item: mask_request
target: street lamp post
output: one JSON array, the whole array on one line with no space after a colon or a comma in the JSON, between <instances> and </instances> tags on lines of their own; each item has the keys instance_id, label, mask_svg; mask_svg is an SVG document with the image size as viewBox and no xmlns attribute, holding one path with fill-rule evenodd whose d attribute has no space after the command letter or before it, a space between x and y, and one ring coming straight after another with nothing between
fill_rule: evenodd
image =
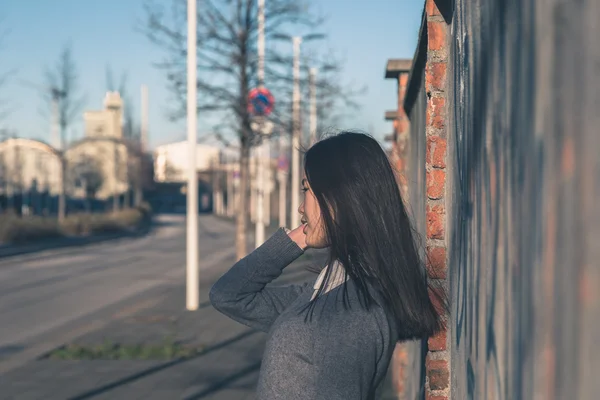
<instances>
[{"instance_id":1,"label":"street lamp post","mask_svg":"<svg viewBox=\"0 0 600 400\"><path fill-rule=\"evenodd\" d=\"M310 105L310 119L309 124L310 128L310 144L311 146L315 144L317 139L317 117L316 94L316 82L317 68L310 68Z\"/></svg>"},{"instance_id":2,"label":"street lamp post","mask_svg":"<svg viewBox=\"0 0 600 400\"><path fill-rule=\"evenodd\" d=\"M300 223L300 217L298 212L299 204L299 195L300 185L299 178L300 170L299 172L300 131L300 62L299 58L300 54L300 46L303 39L299 37L293 37L293 52L294 56L293 65L293 113L292 152L292 166L291 171L292 175L291 186L291 208L290 212L291 216L291 229L296 228Z\"/></svg>"},{"instance_id":3,"label":"street lamp post","mask_svg":"<svg viewBox=\"0 0 600 400\"><path fill-rule=\"evenodd\" d=\"M264 242L265 232L265 220L264 216L265 196L265 174L264 157L269 157L270 149L268 140L265 136L265 117L262 116L258 125L258 131L261 137L261 142L256 149L256 185L257 189L256 198L256 211L255 234L255 247L259 247ZM265 24L265 0L258 0L258 84L259 88L263 88L264 84L264 64L265 42L264 28Z\"/></svg>"},{"instance_id":4,"label":"street lamp post","mask_svg":"<svg viewBox=\"0 0 600 400\"><path fill-rule=\"evenodd\" d=\"M186 254L186 308L191 311L198 309L199 297L199 276L198 253L198 184L196 167L197 127L197 52L196 48L197 32L197 21L196 0L188 0L187 16L188 20L187 65L187 118L188 156L189 163L188 168L187 197L186 209L187 219Z\"/></svg>"},{"instance_id":5,"label":"street lamp post","mask_svg":"<svg viewBox=\"0 0 600 400\"><path fill-rule=\"evenodd\" d=\"M284 161L284 155L283 157L285 146L284 140L284 135L280 131L279 144L280 147L279 152L278 179L279 179L279 225L283 227L287 226L287 217L286 212L287 206L286 191L287 175L283 165Z\"/></svg>"},{"instance_id":6,"label":"street lamp post","mask_svg":"<svg viewBox=\"0 0 600 400\"><path fill-rule=\"evenodd\" d=\"M291 228L295 228L299 226L300 222L300 217L298 213L299 203L300 179L300 138L301 134L300 117L300 47L301 43L324 38L323 34L316 33L303 36L292 37L282 34L273 35L273 39L286 40L292 40L293 46L293 83L292 134L291 151L292 155L291 160L291 208L290 212L291 218Z\"/></svg>"}]
</instances>

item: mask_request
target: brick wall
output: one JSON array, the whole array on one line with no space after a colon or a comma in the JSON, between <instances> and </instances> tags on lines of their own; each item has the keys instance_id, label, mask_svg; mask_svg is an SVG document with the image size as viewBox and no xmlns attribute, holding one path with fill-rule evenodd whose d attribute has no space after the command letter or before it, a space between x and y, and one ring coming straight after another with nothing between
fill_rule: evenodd
<instances>
[{"instance_id":1,"label":"brick wall","mask_svg":"<svg viewBox=\"0 0 600 400\"><path fill-rule=\"evenodd\" d=\"M397 86L397 107L395 113L395 117L393 121L394 129L393 133L389 139L392 143L392 161L398 175L402 195L405 200L408 199L408 191L409 187L408 183L409 167L408 163L409 147L409 122L403 106L408 82L408 77L412 61L407 59L390 59L387 63L385 77L388 79L395 79ZM406 343L398 343L394 352L390 370L391 374L391 379L395 392L399 396L404 396L408 391L405 385L405 377L410 369L411 360L409 356L411 352L410 346Z\"/></svg>"},{"instance_id":2,"label":"brick wall","mask_svg":"<svg viewBox=\"0 0 600 400\"><path fill-rule=\"evenodd\" d=\"M446 177L447 135L446 114L448 47L446 35L448 29L446 23L433 0L427 0L426 5L425 19L427 26L427 59L425 67L425 88L427 97L425 130L426 138L426 157L425 161L426 175L426 240L427 266L429 278L436 281L447 291L447 243L446 214ZM426 375L425 392L427 399L438 400L447 399L450 392L450 360L447 341L450 336L445 330L428 340L428 351L425 364Z\"/></svg>"},{"instance_id":3,"label":"brick wall","mask_svg":"<svg viewBox=\"0 0 600 400\"><path fill-rule=\"evenodd\" d=\"M600 134L600 73L600 49L592 38L600 37L600 5L596 2L565 2L557 0L509 2L485 0L426 0L418 43L407 86L404 107L410 119L408 178L410 204L417 231L424 232L429 277L446 286L451 298L451 313L447 317L447 330L419 345L407 343L402 387L404 399L596 399L595 372L600 368L600 347L593 343L600 334L600 274L597 267L600 212L593 199L600 198Z\"/></svg>"}]
</instances>

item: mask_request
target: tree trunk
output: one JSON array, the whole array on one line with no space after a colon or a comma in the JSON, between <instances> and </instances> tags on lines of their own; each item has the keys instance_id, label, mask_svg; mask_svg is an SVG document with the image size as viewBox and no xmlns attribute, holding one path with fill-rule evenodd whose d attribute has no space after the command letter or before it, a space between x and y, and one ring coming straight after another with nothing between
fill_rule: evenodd
<instances>
[{"instance_id":1,"label":"tree trunk","mask_svg":"<svg viewBox=\"0 0 600 400\"><path fill-rule=\"evenodd\" d=\"M65 156L61 156L60 161L60 184L59 191L58 214L58 221L61 222L64 220L66 213L66 198L65 189L66 183L65 185L66 177L66 161L64 157Z\"/></svg>"},{"instance_id":2,"label":"tree trunk","mask_svg":"<svg viewBox=\"0 0 600 400\"><path fill-rule=\"evenodd\" d=\"M249 172L249 144L243 140L241 140L240 153L240 182L237 208L236 225L236 255L237 261L247 255L247 217L246 206L248 194Z\"/></svg>"},{"instance_id":3,"label":"tree trunk","mask_svg":"<svg viewBox=\"0 0 600 400\"><path fill-rule=\"evenodd\" d=\"M144 164L145 160L140 156L138 160L136 171L134 202L135 206L138 207L142 205L143 199L143 192L144 178L145 166Z\"/></svg>"},{"instance_id":4,"label":"tree trunk","mask_svg":"<svg viewBox=\"0 0 600 400\"><path fill-rule=\"evenodd\" d=\"M128 183L127 188L127 189L124 193L124 194L123 208L127 208L126 209L131 207L130 197L131 191L130 187L130 183Z\"/></svg>"}]
</instances>

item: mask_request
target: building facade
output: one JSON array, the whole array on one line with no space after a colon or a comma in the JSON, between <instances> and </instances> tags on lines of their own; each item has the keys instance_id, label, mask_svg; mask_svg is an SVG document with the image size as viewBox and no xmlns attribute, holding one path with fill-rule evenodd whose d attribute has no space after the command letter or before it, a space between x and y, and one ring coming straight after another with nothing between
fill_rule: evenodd
<instances>
[{"instance_id":1,"label":"building facade","mask_svg":"<svg viewBox=\"0 0 600 400\"><path fill-rule=\"evenodd\" d=\"M63 175L60 168L64 161L64 189L68 199L82 199L93 198L99 200L105 200L126 195L132 190L141 173L142 155L139 144L123 139L123 102L118 92L108 92L105 97L103 110L87 111L83 114L85 125L85 136L61 151L41 141L21 138L10 138L0 142L0 194L6 199L16 197L22 198L35 196L41 192L50 197L57 197L63 184Z\"/></svg>"}]
</instances>

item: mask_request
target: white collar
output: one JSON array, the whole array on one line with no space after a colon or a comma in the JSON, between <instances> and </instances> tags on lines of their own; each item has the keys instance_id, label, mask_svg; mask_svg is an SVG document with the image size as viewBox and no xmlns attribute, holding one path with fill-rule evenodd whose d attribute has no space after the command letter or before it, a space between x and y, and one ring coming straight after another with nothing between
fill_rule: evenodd
<instances>
[{"instance_id":1,"label":"white collar","mask_svg":"<svg viewBox=\"0 0 600 400\"><path fill-rule=\"evenodd\" d=\"M336 260L331 265L332 270L328 281L321 294L323 294L339 286L347 280L348 278L343 266L340 262ZM313 294L313 299L316 295L316 293L320 287L325 277L327 270L330 266L326 266L320 273L313 287L315 291Z\"/></svg>"}]
</instances>

